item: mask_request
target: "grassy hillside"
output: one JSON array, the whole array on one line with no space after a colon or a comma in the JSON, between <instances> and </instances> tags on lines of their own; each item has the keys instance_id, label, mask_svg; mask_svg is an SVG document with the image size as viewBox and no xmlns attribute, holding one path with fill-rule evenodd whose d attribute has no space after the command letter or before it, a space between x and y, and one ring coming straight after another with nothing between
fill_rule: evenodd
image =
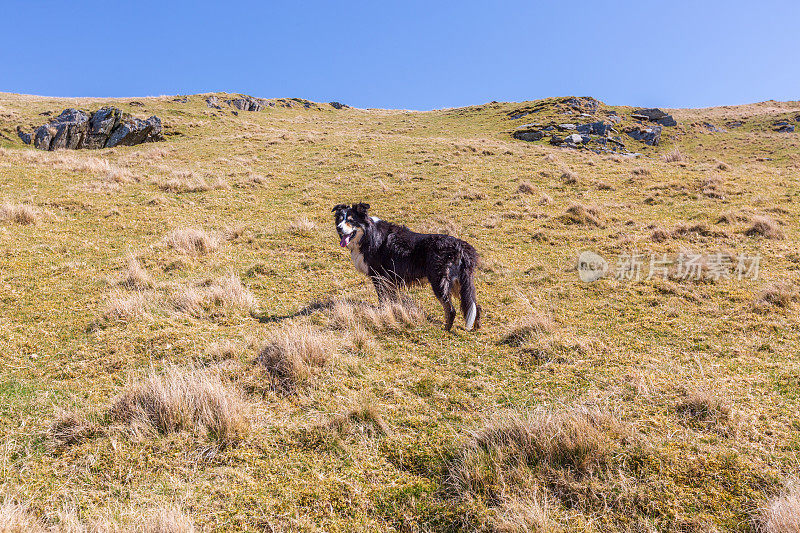
<instances>
[{"instance_id":1,"label":"grassy hillside","mask_svg":"<svg viewBox=\"0 0 800 533\"><path fill-rule=\"evenodd\" d=\"M772 123L800 116L800 101L672 112L680 125L665 129L660 147L625 141L638 157L594 153L514 140L509 134L523 122L585 122L586 117L564 116L562 99L425 112L278 105L256 112L209 109L203 95L135 99L58 99L0 94L0 456L0 522L65 530L408 531L753 531L760 524L781 532L779 511L800 508L798 491L786 486L798 472L800 375L798 305L799 134L773 132ZM477 290L485 314L480 332L442 332L442 310L425 287L411 290L414 302L379 310L370 282L354 269L333 230L330 208L340 202L369 201L372 214L416 229L453 233L473 243L483 257ZM99 150L43 152L21 144L14 128L29 129L69 106L92 110L111 104L142 118L156 113L165 122L166 142ZM613 265L633 251L649 255L703 254L701 279L662 278L615 279ZM759 277L712 279L709 257L736 258L761 255ZM612 262L610 275L591 284L579 281L577 256L588 249ZM627 121L632 108L600 106L598 119L612 109ZM512 119L521 110L539 106L535 115ZM711 134L706 122L728 131Z\"/></svg>"}]
</instances>

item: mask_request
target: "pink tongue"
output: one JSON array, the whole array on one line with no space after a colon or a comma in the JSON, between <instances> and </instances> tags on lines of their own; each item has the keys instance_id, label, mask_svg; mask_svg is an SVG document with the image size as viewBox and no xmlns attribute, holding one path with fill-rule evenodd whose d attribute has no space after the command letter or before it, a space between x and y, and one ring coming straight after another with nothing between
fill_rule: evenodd
<instances>
[{"instance_id":1,"label":"pink tongue","mask_svg":"<svg viewBox=\"0 0 800 533\"><path fill-rule=\"evenodd\" d=\"M349 242L350 238L350 234L343 236L340 242L340 246L342 247L346 247Z\"/></svg>"}]
</instances>

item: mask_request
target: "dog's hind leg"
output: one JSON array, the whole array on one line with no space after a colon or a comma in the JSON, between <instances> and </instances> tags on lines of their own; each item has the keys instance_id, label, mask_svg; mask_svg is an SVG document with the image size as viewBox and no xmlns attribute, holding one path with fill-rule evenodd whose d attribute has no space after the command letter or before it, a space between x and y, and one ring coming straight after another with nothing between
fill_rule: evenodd
<instances>
[{"instance_id":1,"label":"dog's hind leg","mask_svg":"<svg viewBox=\"0 0 800 533\"><path fill-rule=\"evenodd\" d=\"M447 276L443 276L439 277L429 277L432 289L435 295L442 305L445 313L445 330L449 331L452 327L456 315L456 311L451 300L451 282Z\"/></svg>"},{"instance_id":2,"label":"dog's hind leg","mask_svg":"<svg viewBox=\"0 0 800 533\"><path fill-rule=\"evenodd\" d=\"M461 270L459 277L460 285L460 299L461 309L465 319L465 329L470 330L474 329L476 330L480 328L481 306L477 304L476 297L476 292L473 277L473 272L471 268L466 267Z\"/></svg>"}]
</instances>

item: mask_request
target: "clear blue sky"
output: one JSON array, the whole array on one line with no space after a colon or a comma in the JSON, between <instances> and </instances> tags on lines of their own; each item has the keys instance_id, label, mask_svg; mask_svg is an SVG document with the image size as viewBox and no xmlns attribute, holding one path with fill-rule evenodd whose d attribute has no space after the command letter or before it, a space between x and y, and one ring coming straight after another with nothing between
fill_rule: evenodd
<instances>
[{"instance_id":1,"label":"clear blue sky","mask_svg":"<svg viewBox=\"0 0 800 533\"><path fill-rule=\"evenodd\" d=\"M0 0L0 91L55 96L143 96L221 91L246 93L264 97L302 97L317 101L337 100L358 107L427 109L567 95L590 95L612 104L672 107L693 107L800 99L800 6L798 0L660 2L648 1L457 1L377 0L360 2L176 1Z\"/></svg>"}]
</instances>

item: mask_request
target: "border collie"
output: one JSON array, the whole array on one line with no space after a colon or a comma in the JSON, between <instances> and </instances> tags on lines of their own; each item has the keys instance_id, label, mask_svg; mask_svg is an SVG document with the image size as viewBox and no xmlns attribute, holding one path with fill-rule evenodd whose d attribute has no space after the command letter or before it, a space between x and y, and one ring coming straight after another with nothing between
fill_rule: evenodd
<instances>
[{"instance_id":1,"label":"border collie","mask_svg":"<svg viewBox=\"0 0 800 533\"><path fill-rule=\"evenodd\" d=\"M352 261L356 269L370 277L375 287L380 302L395 298L399 286L429 281L435 295L444 308L446 330L451 330L456 313L451 300L452 295L459 297L467 331L480 326L481 307L477 303L473 276L479 257L474 247L462 240L447 235L415 233L404 226L390 223L368 215L369 204L359 203L353 205L339 204L332 209L341 247L349 248Z\"/></svg>"}]
</instances>

